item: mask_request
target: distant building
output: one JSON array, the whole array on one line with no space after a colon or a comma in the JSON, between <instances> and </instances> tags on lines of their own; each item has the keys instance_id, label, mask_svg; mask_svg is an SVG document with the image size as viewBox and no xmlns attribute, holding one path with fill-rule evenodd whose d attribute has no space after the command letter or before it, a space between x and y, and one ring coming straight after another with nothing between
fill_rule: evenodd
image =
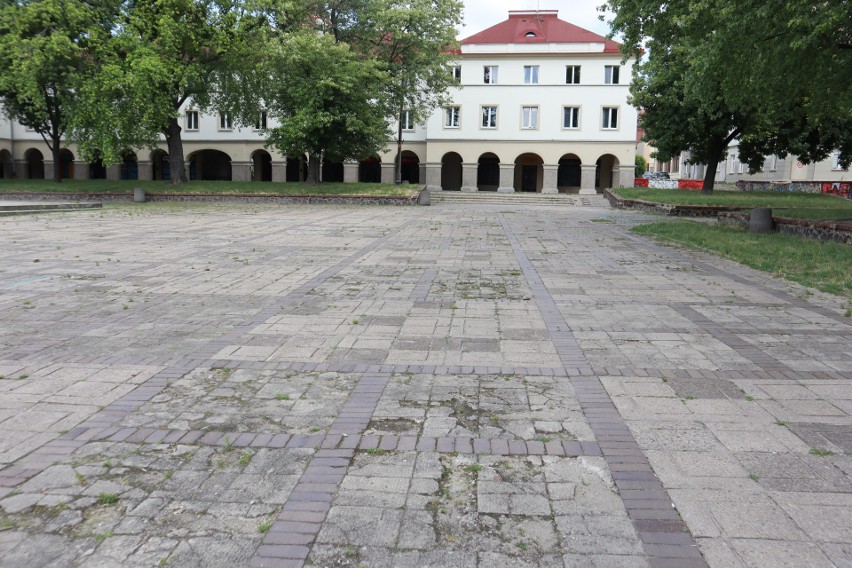
<instances>
[{"instance_id":1,"label":"distant building","mask_svg":"<svg viewBox=\"0 0 852 568\"><path fill-rule=\"evenodd\" d=\"M557 11L511 11L507 20L461 41L461 52L451 71L461 84L451 95L452 103L437 110L421 124L404 117L403 180L427 185L432 190L562 192L592 193L601 188L632 184L636 151L637 112L627 101L634 60L623 61L617 43L557 18ZM305 178L304 156L282 156L264 147L265 113L259 108L257 128L239 129L224 115L205 115L188 105L182 111L183 140L189 178L270 181L299 181ZM73 145L63 150L59 164L53 164L49 150L37 134L17 124L0 123L0 160L3 178L11 176L13 164L17 178L51 178L54 167L60 167L64 178L165 179L169 177L165 142L153 152L147 150L129 151L123 163L109 168L80 160ZM330 181L393 181L396 146L391 142L382 154L358 163L326 162L323 167L323 179Z\"/></svg>"}]
</instances>

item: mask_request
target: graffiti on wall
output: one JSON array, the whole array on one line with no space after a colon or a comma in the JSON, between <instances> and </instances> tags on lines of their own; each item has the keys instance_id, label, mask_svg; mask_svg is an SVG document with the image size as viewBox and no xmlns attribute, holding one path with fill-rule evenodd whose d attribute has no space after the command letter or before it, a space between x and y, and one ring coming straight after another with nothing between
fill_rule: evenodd
<instances>
[{"instance_id":1,"label":"graffiti on wall","mask_svg":"<svg viewBox=\"0 0 852 568\"><path fill-rule=\"evenodd\" d=\"M838 195L852 200L852 185L848 182L824 182L822 185L822 194L829 194Z\"/></svg>"}]
</instances>

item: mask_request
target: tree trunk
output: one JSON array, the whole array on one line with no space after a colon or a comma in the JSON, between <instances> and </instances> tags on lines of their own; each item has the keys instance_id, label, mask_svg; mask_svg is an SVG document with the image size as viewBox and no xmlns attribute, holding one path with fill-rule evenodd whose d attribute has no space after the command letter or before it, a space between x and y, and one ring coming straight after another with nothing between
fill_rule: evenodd
<instances>
[{"instance_id":1,"label":"tree trunk","mask_svg":"<svg viewBox=\"0 0 852 568\"><path fill-rule=\"evenodd\" d=\"M706 169L701 192L704 194L712 194L714 188L716 171L719 160L717 156L717 158L708 162L705 166Z\"/></svg>"},{"instance_id":2,"label":"tree trunk","mask_svg":"<svg viewBox=\"0 0 852 568\"><path fill-rule=\"evenodd\" d=\"M187 179L181 133L181 128L177 119L173 117L169 121L168 126L164 133L166 138L170 168L170 181L172 185L179 185L187 182Z\"/></svg>"},{"instance_id":3,"label":"tree trunk","mask_svg":"<svg viewBox=\"0 0 852 568\"><path fill-rule=\"evenodd\" d=\"M306 184L311 185L315 185L320 183L320 165L321 167L320 155L315 153L310 153L308 159Z\"/></svg>"},{"instance_id":4,"label":"tree trunk","mask_svg":"<svg viewBox=\"0 0 852 568\"><path fill-rule=\"evenodd\" d=\"M52 143L50 149L52 154L53 164L53 181L56 183L61 183L62 179L62 175L60 159L61 144L59 136L54 136L52 139Z\"/></svg>"}]
</instances>

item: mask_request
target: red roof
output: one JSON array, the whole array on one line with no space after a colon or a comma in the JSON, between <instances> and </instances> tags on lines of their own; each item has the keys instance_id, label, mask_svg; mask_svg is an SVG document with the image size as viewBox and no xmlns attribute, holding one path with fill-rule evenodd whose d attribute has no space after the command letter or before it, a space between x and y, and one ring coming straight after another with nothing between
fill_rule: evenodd
<instances>
[{"instance_id":1,"label":"red roof","mask_svg":"<svg viewBox=\"0 0 852 568\"><path fill-rule=\"evenodd\" d=\"M558 12L554 10L544 10L540 11L509 11L509 19L462 40L460 44L483 44L562 43L604 43L604 53L615 53L620 51L620 44L595 33L557 18Z\"/></svg>"}]
</instances>

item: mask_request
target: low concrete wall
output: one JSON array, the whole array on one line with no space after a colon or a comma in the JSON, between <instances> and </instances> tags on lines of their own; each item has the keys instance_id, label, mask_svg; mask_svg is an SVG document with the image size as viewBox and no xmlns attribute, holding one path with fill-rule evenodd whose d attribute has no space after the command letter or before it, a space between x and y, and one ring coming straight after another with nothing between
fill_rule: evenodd
<instances>
[{"instance_id":1,"label":"low concrete wall","mask_svg":"<svg viewBox=\"0 0 852 568\"><path fill-rule=\"evenodd\" d=\"M604 195L612 207L623 209L633 209L661 213L670 216L697 217L715 217L721 212L741 211L749 208L718 206L690 205L670 205L647 201L634 199L628 199L620 197L610 190L604 189Z\"/></svg>"},{"instance_id":2,"label":"low concrete wall","mask_svg":"<svg viewBox=\"0 0 852 568\"><path fill-rule=\"evenodd\" d=\"M781 182L765 181L745 181L741 180L736 182L736 187L741 191L760 191L783 192L788 193L793 192L816 193L839 195L848 199L852 199L852 182L821 181L817 180L803 181L785 181Z\"/></svg>"},{"instance_id":3,"label":"low concrete wall","mask_svg":"<svg viewBox=\"0 0 852 568\"><path fill-rule=\"evenodd\" d=\"M413 206L418 204L418 192L408 197L357 196L287 195L269 194L235 195L203 194L183 195L146 193L147 202L223 203L303 204L373 205L396 206ZM68 193L16 192L4 193L0 192L0 199L38 201L102 201L106 202L133 201L133 194L95 193Z\"/></svg>"},{"instance_id":4,"label":"low concrete wall","mask_svg":"<svg viewBox=\"0 0 852 568\"><path fill-rule=\"evenodd\" d=\"M773 220L775 227L775 232L809 238L814 240L847 244L852 244L852 223L844 222L817 221L773 216ZM727 212L718 214L718 222L724 225L748 228L750 214L746 213Z\"/></svg>"}]
</instances>

